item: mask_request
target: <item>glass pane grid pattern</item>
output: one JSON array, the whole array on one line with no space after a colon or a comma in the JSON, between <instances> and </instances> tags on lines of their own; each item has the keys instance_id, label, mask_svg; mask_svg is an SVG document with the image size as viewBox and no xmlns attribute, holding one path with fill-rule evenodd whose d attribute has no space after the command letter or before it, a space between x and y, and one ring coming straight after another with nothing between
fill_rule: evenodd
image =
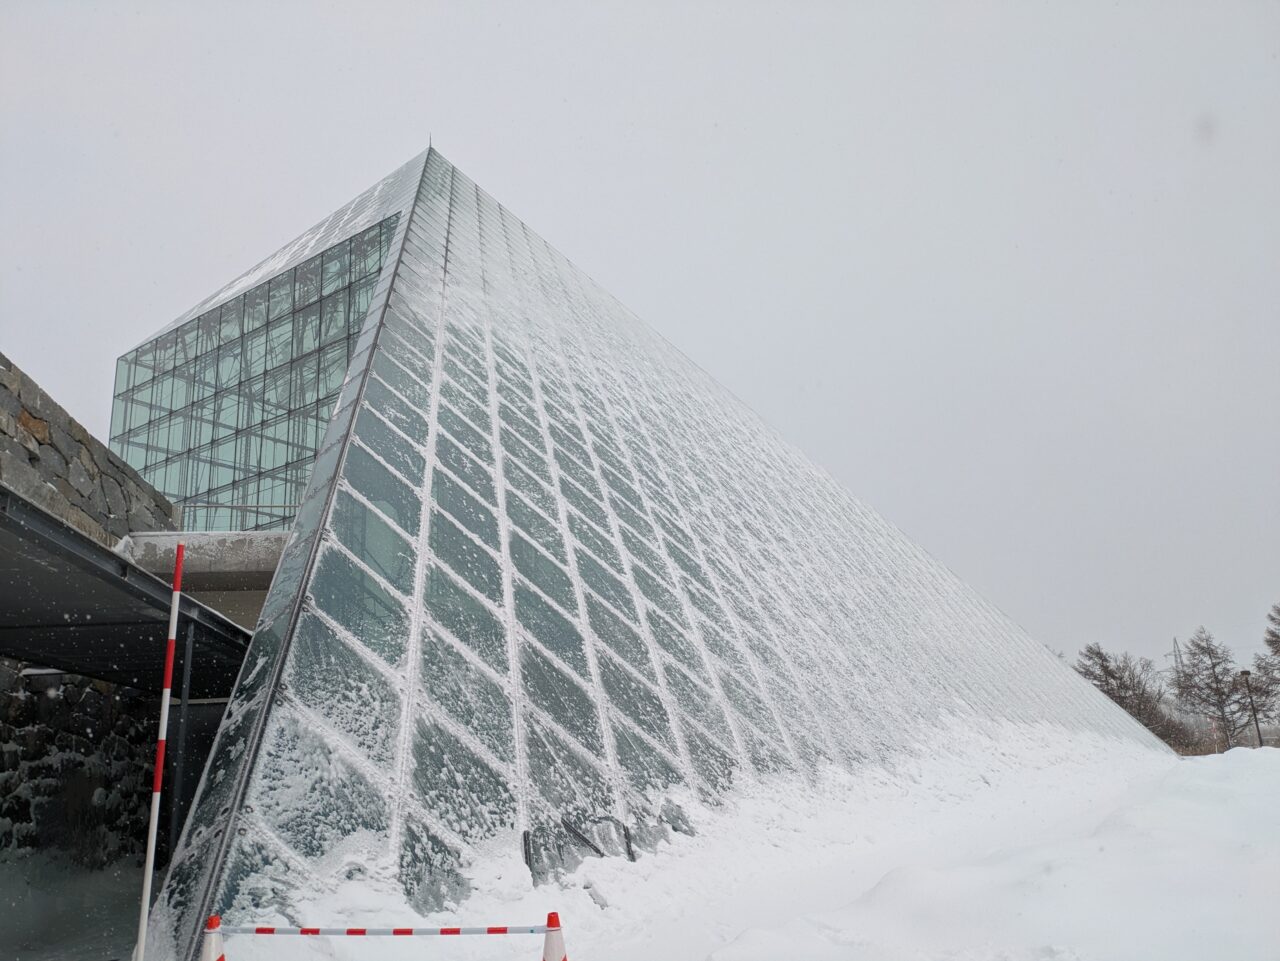
<instances>
[{"instance_id":1,"label":"glass pane grid pattern","mask_svg":"<svg viewBox=\"0 0 1280 961\"><path fill-rule=\"evenodd\" d=\"M118 360L110 445L150 483L183 508L183 527L189 530L241 530L287 528L301 496L363 321L396 226L395 214L140 346Z\"/></svg>"},{"instance_id":2,"label":"glass pane grid pattern","mask_svg":"<svg viewBox=\"0 0 1280 961\"><path fill-rule=\"evenodd\" d=\"M425 914L466 897L477 859L520 849L536 880L574 866L586 855L649 847L682 822L671 800L687 790L714 799L742 783L814 777L825 764L849 769L893 756L946 717L1063 725L1141 741L1148 736L1037 643L823 473L434 151L429 152L374 301L378 319L363 332L300 513L163 896L159 923L183 930L214 910L236 921L272 912L293 919L296 903L360 872Z\"/></svg>"}]
</instances>

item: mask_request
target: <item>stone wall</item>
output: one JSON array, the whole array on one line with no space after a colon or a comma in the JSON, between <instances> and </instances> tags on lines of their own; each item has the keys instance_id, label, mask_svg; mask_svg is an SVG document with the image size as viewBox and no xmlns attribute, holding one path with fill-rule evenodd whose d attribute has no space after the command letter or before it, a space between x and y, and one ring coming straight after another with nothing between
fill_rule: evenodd
<instances>
[{"instance_id":1,"label":"stone wall","mask_svg":"<svg viewBox=\"0 0 1280 961\"><path fill-rule=\"evenodd\" d=\"M110 549L130 531L175 530L179 524L179 510L140 477L137 472L95 438L4 355L0 353L0 483Z\"/></svg>"},{"instance_id":2,"label":"stone wall","mask_svg":"<svg viewBox=\"0 0 1280 961\"><path fill-rule=\"evenodd\" d=\"M85 866L97 867L138 850L144 837L150 794L156 711L154 697L100 681L23 669L25 665L0 657L0 850L29 847L62 849ZM55 402L9 359L0 353L0 484L106 547L113 548L130 532L175 530L180 522L177 509Z\"/></svg>"},{"instance_id":3,"label":"stone wall","mask_svg":"<svg viewBox=\"0 0 1280 961\"><path fill-rule=\"evenodd\" d=\"M21 664L0 657L0 849L36 848L64 850L85 867L99 867L142 849L149 808L155 736L156 698L133 690L70 675L23 671Z\"/></svg>"}]
</instances>

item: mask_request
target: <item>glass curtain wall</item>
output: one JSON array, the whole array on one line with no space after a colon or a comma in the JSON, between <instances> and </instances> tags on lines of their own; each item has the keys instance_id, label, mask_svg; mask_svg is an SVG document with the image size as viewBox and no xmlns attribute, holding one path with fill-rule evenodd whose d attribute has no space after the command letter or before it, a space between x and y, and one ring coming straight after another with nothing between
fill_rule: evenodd
<instances>
[{"instance_id":1,"label":"glass curtain wall","mask_svg":"<svg viewBox=\"0 0 1280 961\"><path fill-rule=\"evenodd\" d=\"M183 508L183 528L190 530L262 530L287 528L295 513L394 234L398 215L392 215L125 354L117 363L110 446L155 487Z\"/></svg>"}]
</instances>

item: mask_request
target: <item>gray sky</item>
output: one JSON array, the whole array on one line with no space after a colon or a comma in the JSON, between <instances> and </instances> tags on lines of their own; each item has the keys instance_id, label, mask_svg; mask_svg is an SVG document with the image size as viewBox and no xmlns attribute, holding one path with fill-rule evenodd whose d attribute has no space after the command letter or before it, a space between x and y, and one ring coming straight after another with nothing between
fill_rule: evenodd
<instances>
[{"instance_id":1,"label":"gray sky","mask_svg":"<svg viewBox=\"0 0 1280 961\"><path fill-rule=\"evenodd\" d=\"M0 346L94 432L106 437L114 358L433 141L454 162L845 483L1046 643L1071 652L1093 640L1156 657L1203 622L1240 651L1259 650L1266 608L1280 599L1280 373L1280 3L1020 4L509 4L212 5L9 2L0 12Z\"/></svg>"}]
</instances>

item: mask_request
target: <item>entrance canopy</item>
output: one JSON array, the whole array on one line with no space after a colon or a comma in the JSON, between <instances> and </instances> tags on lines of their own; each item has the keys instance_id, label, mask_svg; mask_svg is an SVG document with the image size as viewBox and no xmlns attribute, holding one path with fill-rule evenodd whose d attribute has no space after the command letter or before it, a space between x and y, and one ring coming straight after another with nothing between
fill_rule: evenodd
<instances>
[{"instance_id":1,"label":"entrance canopy","mask_svg":"<svg viewBox=\"0 0 1280 961\"><path fill-rule=\"evenodd\" d=\"M0 655L149 691L161 689L171 593L171 585L88 538L4 487L0 487ZM174 687L184 675L188 630L192 641L190 697L223 699L230 692L248 644L250 632L188 596L183 596L180 609Z\"/></svg>"}]
</instances>

